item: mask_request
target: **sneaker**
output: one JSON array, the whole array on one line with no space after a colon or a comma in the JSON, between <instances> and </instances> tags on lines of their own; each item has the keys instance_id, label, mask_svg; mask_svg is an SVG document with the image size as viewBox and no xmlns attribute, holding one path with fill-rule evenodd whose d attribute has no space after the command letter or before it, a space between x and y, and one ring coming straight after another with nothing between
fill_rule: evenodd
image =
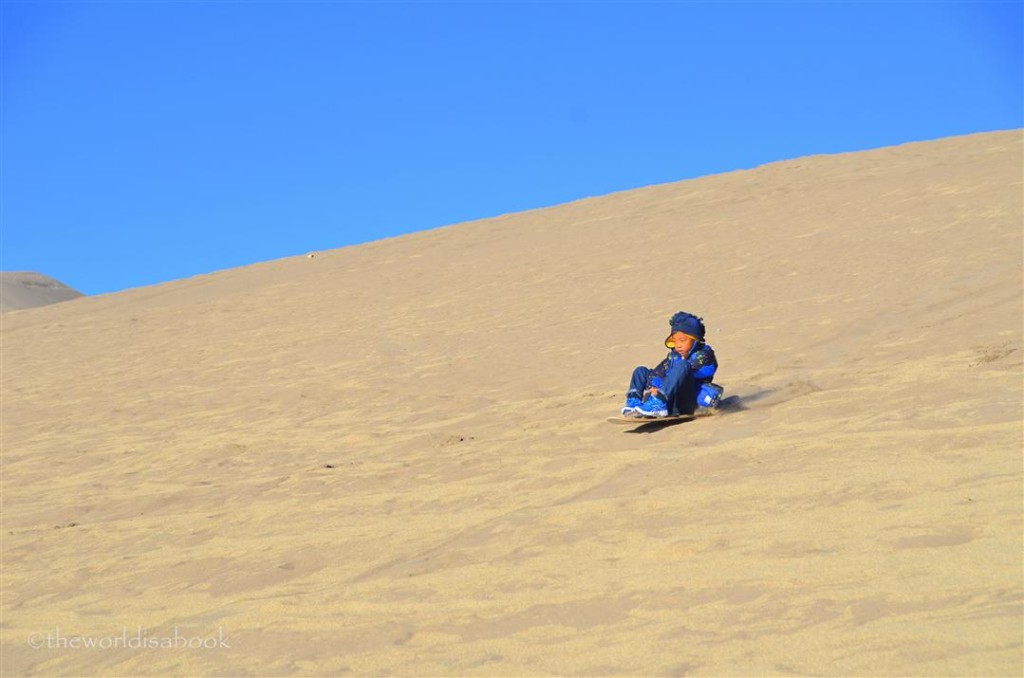
<instances>
[{"instance_id":1,"label":"sneaker","mask_svg":"<svg viewBox=\"0 0 1024 678\"><path fill-rule=\"evenodd\" d=\"M620 411L623 417L635 415L638 409L640 409L643 404L640 398L633 395L628 395L625 404Z\"/></svg>"},{"instance_id":2,"label":"sneaker","mask_svg":"<svg viewBox=\"0 0 1024 678\"><path fill-rule=\"evenodd\" d=\"M662 418L668 416L667 403L656 395L651 395L647 400L643 402L641 406L635 410L636 415L643 417L654 418Z\"/></svg>"}]
</instances>

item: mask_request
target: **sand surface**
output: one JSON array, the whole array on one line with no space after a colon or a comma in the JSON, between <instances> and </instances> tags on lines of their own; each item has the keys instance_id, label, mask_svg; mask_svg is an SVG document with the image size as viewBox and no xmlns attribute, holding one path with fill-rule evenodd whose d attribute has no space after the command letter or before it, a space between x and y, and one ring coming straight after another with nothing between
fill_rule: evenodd
<instances>
[{"instance_id":1,"label":"sand surface","mask_svg":"<svg viewBox=\"0 0 1024 678\"><path fill-rule=\"evenodd\" d=\"M38 273L29 271L6 271L0 273L0 312L19 309L26 309L65 301L83 296L81 293L54 279Z\"/></svg>"},{"instance_id":2,"label":"sand surface","mask_svg":"<svg viewBox=\"0 0 1024 678\"><path fill-rule=\"evenodd\" d=\"M397 238L3 315L2 675L1021 675L1022 661L1022 137L1020 130L967 136L853 154L811 157L597 198ZM669 316L679 309L704 315L732 408L713 416L647 433L612 425L633 367L659 361ZM72 648L67 638L161 638L224 639L217 648Z\"/></svg>"}]
</instances>

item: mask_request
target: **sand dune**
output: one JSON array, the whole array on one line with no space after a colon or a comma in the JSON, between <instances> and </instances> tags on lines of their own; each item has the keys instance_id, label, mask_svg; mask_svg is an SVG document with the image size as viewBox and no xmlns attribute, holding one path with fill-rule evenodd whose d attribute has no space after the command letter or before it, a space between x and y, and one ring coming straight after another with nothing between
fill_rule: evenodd
<instances>
[{"instance_id":1,"label":"sand dune","mask_svg":"<svg viewBox=\"0 0 1024 678\"><path fill-rule=\"evenodd\" d=\"M83 296L81 293L52 278L35 272L19 271L17 272L0 272L0 312L36 307L65 301Z\"/></svg>"},{"instance_id":2,"label":"sand dune","mask_svg":"<svg viewBox=\"0 0 1024 678\"><path fill-rule=\"evenodd\" d=\"M3 334L3 674L8 675L803 675L1020 675L1022 664L1022 132L1009 130L836 156L816 156L517 214L5 315ZM732 407L715 416L646 433L610 426L633 366L660 360L668 316L682 308L705 316ZM55 647L61 637L218 637L230 647L173 649Z\"/></svg>"}]
</instances>

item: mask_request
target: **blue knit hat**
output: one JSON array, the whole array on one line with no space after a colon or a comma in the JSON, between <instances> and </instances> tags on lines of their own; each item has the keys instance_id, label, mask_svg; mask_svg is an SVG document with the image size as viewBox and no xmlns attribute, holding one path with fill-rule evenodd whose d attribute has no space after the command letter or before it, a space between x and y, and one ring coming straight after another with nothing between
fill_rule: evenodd
<instances>
[{"instance_id":1,"label":"blue knit hat","mask_svg":"<svg viewBox=\"0 0 1024 678\"><path fill-rule=\"evenodd\" d=\"M699 341L703 341L705 337L705 327L702 318L681 311L676 313L671 317L670 322L671 333L681 332L690 336Z\"/></svg>"}]
</instances>

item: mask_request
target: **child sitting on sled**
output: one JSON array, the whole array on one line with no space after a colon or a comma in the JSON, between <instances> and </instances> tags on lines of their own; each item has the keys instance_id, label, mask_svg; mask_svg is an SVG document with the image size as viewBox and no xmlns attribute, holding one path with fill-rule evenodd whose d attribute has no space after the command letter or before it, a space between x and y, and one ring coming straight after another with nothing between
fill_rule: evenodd
<instances>
[{"instance_id":1,"label":"child sitting on sled","mask_svg":"<svg viewBox=\"0 0 1024 678\"><path fill-rule=\"evenodd\" d=\"M678 312L670 318L671 334L665 339L665 346L671 349L667 357L653 369L641 366L634 370L624 406L621 411L623 417L639 417L660 418L694 413L698 407L711 408L716 406L724 389L711 382L717 367L717 363L713 349L704 342L705 327L701 318L685 312Z\"/></svg>"}]
</instances>

